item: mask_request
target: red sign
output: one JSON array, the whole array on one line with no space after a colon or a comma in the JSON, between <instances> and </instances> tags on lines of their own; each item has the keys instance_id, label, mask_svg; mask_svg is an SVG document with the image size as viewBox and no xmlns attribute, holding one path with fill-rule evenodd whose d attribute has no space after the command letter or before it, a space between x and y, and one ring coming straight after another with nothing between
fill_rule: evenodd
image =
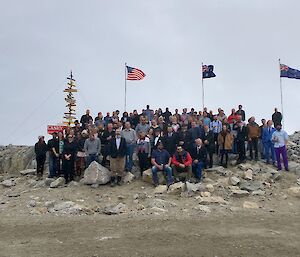
<instances>
[{"instance_id":1,"label":"red sign","mask_svg":"<svg viewBox=\"0 0 300 257\"><path fill-rule=\"evenodd\" d=\"M47 133L49 134L53 134L55 132L63 132L63 131L66 127L67 126L55 125L48 125L47 128Z\"/></svg>"}]
</instances>

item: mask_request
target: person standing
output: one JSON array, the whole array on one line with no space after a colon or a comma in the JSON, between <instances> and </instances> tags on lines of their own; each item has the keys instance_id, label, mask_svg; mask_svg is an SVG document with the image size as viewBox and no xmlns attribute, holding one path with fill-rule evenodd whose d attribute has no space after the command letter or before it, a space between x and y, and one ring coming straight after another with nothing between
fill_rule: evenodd
<instances>
[{"instance_id":1,"label":"person standing","mask_svg":"<svg viewBox=\"0 0 300 257\"><path fill-rule=\"evenodd\" d=\"M233 136L227 128L227 127L228 126L224 125L221 132L219 133L218 138L218 144L220 148L220 153L221 157L220 164L221 165L226 168L227 168L228 160L228 155L231 150L232 150ZM223 164L223 160L225 154L225 164Z\"/></svg>"},{"instance_id":2,"label":"person standing","mask_svg":"<svg viewBox=\"0 0 300 257\"><path fill-rule=\"evenodd\" d=\"M281 125L282 120L282 116L281 112L279 112L277 108L274 108L274 113L272 115L272 120L274 124L274 127L277 128L277 125Z\"/></svg>"},{"instance_id":3,"label":"person standing","mask_svg":"<svg viewBox=\"0 0 300 257\"><path fill-rule=\"evenodd\" d=\"M283 160L284 166L286 171L289 171L288 166L288 161L286 147L288 136L287 132L283 130L281 124L277 124L276 129L276 130L272 135L271 141L274 142L274 147L276 158L277 163L277 167L278 171L282 171L281 158L280 159L281 155Z\"/></svg>"},{"instance_id":4,"label":"person standing","mask_svg":"<svg viewBox=\"0 0 300 257\"><path fill-rule=\"evenodd\" d=\"M144 132L140 132L139 137L139 138L137 141L137 153L139 161L141 176L143 176L143 171L149 168L149 159L151 155L151 146L149 138L147 137L146 136Z\"/></svg>"},{"instance_id":5,"label":"person standing","mask_svg":"<svg viewBox=\"0 0 300 257\"><path fill-rule=\"evenodd\" d=\"M242 108L242 105L239 105L238 108L237 112L236 110L236 115L240 115L242 119L242 121L245 121L246 117L245 112Z\"/></svg>"},{"instance_id":6,"label":"person standing","mask_svg":"<svg viewBox=\"0 0 300 257\"><path fill-rule=\"evenodd\" d=\"M218 137L218 136L222 129L222 122L218 120L217 114L213 116L213 120L210 124L210 130L213 131L216 149L216 153L218 156L219 152Z\"/></svg>"},{"instance_id":7,"label":"person standing","mask_svg":"<svg viewBox=\"0 0 300 257\"><path fill-rule=\"evenodd\" d=\"M214 136L213 132L209 130L209 126L208 125L204 125L204 132L203 141L204 145L206 148L209 158L209 162L208 167L211 168L212 168L213 164L213 155L215 151L215 145ZM207 163L204 164L207 165Z\"/></svg>"},{"instance_id":8,"label":"person standing","mask_svg":"<svg viewBox=\"0 0 300 257\"><path fill-rule=\"evenodd\" d=\"M81 123L83 128L84 128L91 122L89 121L93 121L93 119L91 115L90 116L90 111L88 108L86 111L86 114L81 116L80 123Z\"/></svg>"},{"instance_id":9,"label":"person standing","mask_svg":"<svg viewBox=\"0 0 300 257\"><path fill-rule=\"evenodd\" d=\"M38 141L35 145L35 149L37 168L37 180L38 180L42 179L46 157L46 152L47 154L48 149L47 145L44 140L44 136L40 136L38 137Z\"/></svg>"},{"instance_id":10,"label":"person standing","mask_svg":"<svg viewBox=\"0 0 300 257\"><path fill-rule=\"evenodd\" d=\"M53 177L57 176L58 169L59 153L59 143L57 135L57 131L52 134L52 139L49 140L47 146L48 144L49 158L49 178L53 178Z\"/></svg>"},{"instance_id":11,"label":"person standing","mask_svg":"<svg viewBox=\"0 0 300 257\"><path fill-rule=\"evenodd\" d=\"M265 156L266 162L268 165L270 162L270 151L271 153L271 157L273 165L275 165L275 158L274 143L272 140L272 136L275 131L275 128L271 126L273 122L270 119L267 123L267 126L262 129L262 141L264 149Z\"/></svg>"},{"instance_id":12,"label":"person standing","mask_svg":"<svg viewBox=\"0 0 300 257\"><path fill-rule=\"evenodd\" d=\"M121 137L125 139L126 141L127 148L126 153L126 162L125 169L130 172L131 172L133 165L133 155L136 144L137 138L135 130L131 128L131 124L128 120L126 123L125 121L125 127L121 132Z\"/></svg>"},{"instance_id":13,"label":"person standing","mask_svg":"<svg viewBox=\"0 0 300 257\"><path fill-rule=\"evenodd\" d=\"M147 134L150 127L149 122L148 124L145 116L140 116L140 123L136 126L135 130L138 137L141 131L142 132L146 134Z\"/></svg>"},{"instance_id":14,"label":"person standing","mask_svg":"<svg viewBox=\"0 0 300 257\"><path fill-rule=\"evenodd\" d=\"M158 171L159 172L164 172L164 176L167 177L167 186L170 186L173 182L172 173L172 169L170 165L171 163L171 157L169 153L164 148L163 142L162 141L158 141L157 145L157 149L153 151L151 159L152 169L152 175L153 182L155 187L159 185Z\"/></svg>"},{"instance_id":15,"label":"person standing","mask_svg":"<svg viewBox=\"0 0 300 257\"><path fill-rule=\"evenodd\" d=\"M91 162L95 161L99 163L99 156L101 152L101 142L99 138L94 136L95 135L91 132L90 131L89 138L85 140L84 145L84 150L86 158L86 162L87 166L89 166Z\"/></svg>"},{"instance_id":16,"label":"person standing","mask_svg":"<svg viewBox=\"0 0 300 257\"><path fill-rule=\"evenodd\" d=\"M62 165L65 181L66 184L73 180L74 178L75 160L76 160L77 146L72 135L68 135L67 139L65 142L63 150L63 160Z\"/></svg>"},{"instance_id":17,"label":"person standing","mask_svg":"<svg viewBox=\"0 0 300 257\"><path fill-rule=\"evenodd\" d=\"M237 122L237 123L234 127L235 132L236 130L236 140L238 157L237 164L239 164L245 161L246 157L246 154L245 143L247 140L248 135L246 126L244 126L244 124L241 120Z\"/></svg>"},{"instance_id":18,"label":"person standing","mask_svg":"<svg viewBox=\"0 0 300 257\"><path fill-rule=\"evenodd\" d=\"M103 132L101 136L101 141L103 145L102 152L103 159L102 160L101 165L104 166L106 165L107 157L109 154L109 143L111 139L115 136L115 130L112 123L108 123L107 126L107 127Z\"/></svg>"},{"instance_id":19,"label":"person standing","mask_svg":"<svg viewBox=\"0 0 300 257\"><path fill-rule=\"evenodd\" d=\"M259 160L258 159L258 140L260 136L260 129L259 125L255 122L255 118L253 117L251 117L248 121L247 129L248 133L248 141L250 156L250 160L253 160L253 151L254 149L255 157L255 161Z\"/></svg>"},{"instance_id":20,"label":"person standing","mask_svg":"<svg viewBox=\"0 0 300 257\"><path fill-rule=\"evenodd\" d=\"M109 147L110 163L110 169L112 174L111 177L111 185L112 187L116 185L121 185L121 181L123 176L124 176L125 163L125 159L127 147L125 139L121 137L121 131L118 127L115 132L115 136L111 139L109 144L110 148Z\"/></svg>"}]
</instances>

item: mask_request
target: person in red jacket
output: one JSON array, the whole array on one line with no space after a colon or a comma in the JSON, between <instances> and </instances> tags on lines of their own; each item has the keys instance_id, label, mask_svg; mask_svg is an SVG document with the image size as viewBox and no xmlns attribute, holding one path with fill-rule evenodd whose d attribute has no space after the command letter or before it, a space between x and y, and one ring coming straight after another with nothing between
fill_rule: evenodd
<instances>
[{"instance_id":1,"label":"person in red jacket","mask_svg":"<svg viewBox=\"0 0 300 257\"><path fill-rule=\"evenodd\" d=\"M173 156L172 159L172 165L171 165L173 170L175 181L177 182L179 181L179 177L184 177L186 181L190 179L191 178L192 170L192 160L191 156L188 152L184 150L182 146L178 145L176 151Z\"/></svg>"}]
</instances>

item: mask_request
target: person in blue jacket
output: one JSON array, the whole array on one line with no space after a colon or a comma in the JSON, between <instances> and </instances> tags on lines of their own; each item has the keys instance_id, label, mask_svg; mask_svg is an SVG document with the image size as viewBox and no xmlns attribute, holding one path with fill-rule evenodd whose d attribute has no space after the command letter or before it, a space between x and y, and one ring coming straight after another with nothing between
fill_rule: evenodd
<instances>
[{"instance_id":1,"label":"person in blue jacket","mask_svg":"<svg viewBox=\"0 0 300 257\"><path fill-rule=\"evenodd\" d=\"M273 165L275 165L276 159L275 160L274 142L270 139L272 139L272 135L275 131L276 129L271 125L273 124L272 120L268 120L267 125L267 126L262 129L262 141L264 148L266 163L269 164L270 162L270 152Z\"/></svg>"}]
</instances>

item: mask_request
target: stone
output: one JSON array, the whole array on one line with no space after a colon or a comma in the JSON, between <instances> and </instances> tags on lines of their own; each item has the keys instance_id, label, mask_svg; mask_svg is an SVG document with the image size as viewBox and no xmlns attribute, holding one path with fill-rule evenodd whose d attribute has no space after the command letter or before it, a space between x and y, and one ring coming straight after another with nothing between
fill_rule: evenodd
<instances>
[{"instance_id":1,"label":"stone","mask_svg":"<svg viewBox=\"0 0 300 257\"><path fill-rule=\"evenodd\" d=\"M45 186L45 182L42 180L38 181L37 181L33 187L33 188L37 188L44 187Z\"/></svg>"},{"instance_id":2,"label":"stone","mask_svg":"<svg viewBox=\"0 0 300 257\"><path fill-rule=\"evenodd\" d=\"M94 160L84 172L84 178L82 179L82 183L88 185L97 184L104 185L102 184L107 184L110 180L111 176L111 172L105 167L101 165L95 161Z\"/></svg>"},{"instance_id":3,"label":"stone","mask_svg":"<svg viewBox=\"0 0 300 257\"><path fill-rule=\"evenodd\" d=\"M215 166L211 168L204 170L207 172L214 172L223 176L225 176L229 175L230 171L226 169L222 166Z\"/></svg>"},{"instance_id":4,"label":"stone","mask_svg":"<svg viewBox=\"0 0 300 257\"><path fill-rule=\"evenodd\" d=\"M99 188L99 184L92 184L90 187L95 189L98 188Z\"/></svg>"},{"instance_id":5,"label":"stone","mask_svg":"<svg viewBox=\"0 0 300 257\"><path fill-rule=\"evenodd\" d=\"M292 172L296 174L296 175L300 175L300 163L293 162L289 162L288 164L290 172Z\"/></svg>"},{"instance_id":6,"label":"stone","mask_svg":"<svg viewBox=\"0 0 300 257\"><path fill-rule=\"evenodd\" d=\"M117 205L111 205L104 208L103 213L109 215L116 215L126 212L126 205L122 203L118 203Z\"/></svg>"},{"instance_id":7,"label":"stone","mask_svg":"<svg viewBox=\"0 0 300 257\"><path fill-rule=\"evenodd\" d=\"M20 174L25 176L26 175L36 175L36 169L28 169L20 171Z\"/></svg>"},{"instance_id":8,"label":"stone","mask_svg":"<svg viewBox=\"0 0 300 257\"><path fill-rule=\"evenodd\" d=\"M53 208L56 202L53 200L49 201L46 201L44 205L45 205L46 208Z\"/></svg>"},{"instance_id":9,"label":"stone","mask_svg":"<svg viewBox=\"0 0 300 257\"><path fill-rule=\"evenodd\" d=\"M203 192L200 192L200 196L203 197L211 197L211 193L207 191Z\"/></svg>"},{"instance_id":10,"label":"stone","mask_svg":"<svg viewBox=\"0 0 300 257\"><path fill-rule=\"evenodd\" d=\"M69 209L75 205L75 203L71 201L64 201L66 202L61 202L54 205L53 209L55 210L53 211L64 212L68 211L68 209Z\"/></svg>"},{"instance_id":11,"label":"stone","mask_svg":"<svg viewBox=\"0 0 300 257\"><path fill-rule=\"evenodd\" d=\"M231 192L233 196L240 197L244 196L248 196L249 194L249 192L245 190L232 190Z\"/></svg>"},{"instance_id":12,"label":"stone","mask_svg":"<svg viewBox=\"0 0 300 257\"><path fill-rule=\"evenodd\" d=\"M132 172L127 172L123 179L124 184L125 183L129 183L133 181L135 177L134 174L130 173Z\"/></svg>"},{"instance_id":13,"label":"stone","mask_svg":"<svg viewBox=\"0 0 300 257\"><path fill-rule=\"evenodd\" d=\"M48 186L49 187L54 180L55 182L55 179L53 178L46 178L45 181L45 186Z\"/></svg>"},{"instance_id":14,"label":"stone","mask_svg":"<svg viewBox=\"0 0 300 257\"><path fill-rule=\"evenodd\" d=\"M262 183L258 181L244 181L240 182L240 189L250 191L256 191L263 188Z\"/></svg>"},{"instance_id":15,"label":"stone","mask_svg":"<svg viewBox=\"0 0 300 257\"><path fill-rule=\"evenodd\" d=\"M52 182L51 181L50 188L57 188L61 186L65 185L65 179L62 177L60 177L58 178Z\"/></svg>"},{"instance_id":16,"label":"stone","mask_svg":"<svg viewBox=\"0 0 300 257\"><path fill-rule=\"evenodd\" d=\"M202 191L206 191L206 186L199 182L200 183L197 183L193 184L195 183L186 182L186 188L187 192L193 192Z\"/></svg>"},{"instance_id":17,"label":"stone","mask_svg":"<svg viewBox=\"0 0 300 257\"><path fill-rule=\"evenodd\" d=\"M68 185L70 187L76 187L80 185L79 183L75 181L71 181Z\"/></svg>"},{"instance_id":18,"label":"stone","mask_svg":"<svg viewBox=\"0 0 300 257\"><path fill-rule=\"evenodd\" d=\"M163 212L168 212L168 210L161 208L157 207L153 207L149 210L156 212L162 212L165 213Z\"/></svg>"},{"instance_id":19,"label":"stone","mask_svg":"<svg viewBox=\"0 0 300 257\"><path fill-rule=\"evenodd\" d=\"M244 179L248 180L252 180L253 176L253 172L252 169L247 169L244 173Z\"/></svg>"},{"instance_id":20,"label":"stone","mask_svg":"<svg viewBox=\"0 0 300 257\"><path fill-rule=\"evenodd\" d=\"M261 190L256 190L252 192L252 195L255 196L261 196L265 195L265 191Z\"/></svg>"},{"instance_id":21,"label":"stone","mask_svg":"<svg viewBox=\"0 0 300 257\"><path fill-rule=\"evenodd\" d=\"M243 208L248 209L258 209L259 207L257 203L248 201L245 201L243 204Z\"/></svg>"},{"instance_id":22,"label":"stone","mask_svg":"<svg viewBox=\"0 0 300 257\"><path fill-rule=\"evenodd\" d=\"M14 191L10 191L6 193L6 196L9 197L19 197L20 196L20 192Z\"/></svg>"},{"instance_id":23,"label":"stone","mask_svg":"<svg viewBox=\"0 0 300 257\"><path fill-rule=\"evenodd\" d=\"M213 196L209 197L201 197L197 200L199 200L199 204L207 205L210 204L227 204L227 200L226 202L222 197L218 196Z\"/></svg>"},{"instance_id":24,"label":"stone","mask_svg":"<svg viewBox=\"0 0 300 257\"><path fill-rule=\"evenodd\" d=\"M2 182L1 184L5 187L11 187L16 185L15 181L12 179L8 179L3 181Z\"/></svg>"},{"instance_id":25,"label":"stone","mask_svg":"<svg viewBox=\"0 0 300 257\"><path fill-rule=\"evenodd\" d=\"M234 176L233 176L229 178L229 181L231 185L235 186L240 183L240 179Z\"/></svg>"},{"instance_id":26,"label":"stone","mask_svg":"<svg viewBox=\"0 0 300 257\"><path fill-rule=\"evenodd\" d=\"M291 187L288 189L288 193L293 196L300 198L300 187Z\"/></svg>"},{"instance_id":27,"label":"stone","mask_svg":"<svg viewBox=\"0 0 300 257\"><path fill-rule=\"evenodd\" d=\"M157 185L159 186L155 187L154 192L154 194L162 194L166 193L168 188L167 187L166 185Z\"/></svg>"},{"instance_id":28,"label":"stone","mask_svg":"<svg viewBox=\"0 0 300 257\"><path fill-rule=\"evenodd\" d=\"M32 208L35 207L36 207L36 201L34 200L30 200L27 205L27 206Z\"/></svg>"},{"instance_id":29,"label":"stone","mask_svg":"<svg viewBox=\"0 0 300 257\"><path fill-rule=\"evenodd\" d=\"M172 202L161 199L154 199L150 201L148 205L150 208L155 207L162 208L162 209L171 207L175 207L178 205Z\"/></svg>"},{"instance_id":30,"label":"stone","mask_svg":"<svg viewBox=\"0 0 300 257\"><path fill-rule=\"evenodd\" d=\"M211 209L207 206L203 205L199 205L195 207L194 208L194 209L199 211L207 213L211 213Z\"/></svg>"},{"instance_id":31,"label":"stone","mask_svg":"<svg viewBox=\"0 0 300 257\"><path fill-rule=\"evenodd\" d=\"M185 183L181 182L176 182L178 183L175 183L169 186L167 193L170 194L176 195L180 195L182 191L183 193L185 190Z\"/></svg>"},{"instance_id":32,"label":"stone","mask_svg":"<svg viewBox=\"0 0 300 257\"><path fill-rule=\"evenodd\" d=\"M0 175L0 181L1 183L4 179L4 176Z\"/></svg>"},{"instance_id":33,"label":"stone","mask_svg":"<svg viewBox=\"0 0 300 257\"><path fill-rule=\"evenodd\" d=\"M207 183L206 188L207 191L212 193L213 191L214 193L214 186L212 184L208 184Z\"/></svg>"},{"instance_id":34,"label":"stone","mask_svg":"<svg viewBox=\"0 0 300 257\"><path fill-rule=\"evenodd\" d=\"M237 167L241 170L244 171L248 171L246 170L250 169L252 170L252 165L249 163L243 163L241 165L240 163Z\"/></svg>"},{"instance_id":35,"label":"stone","mask_svg":"<svg viewBox=\"0 0 300 257\"><path fill-rule=\"evenodd\" d=\"M280 172L278 172L273 175L273 179L274 181L278 181L282 179L282 173Z\"/></svg>"},{"instance_id":36,"label":"stone","mask_svg":"<svg viewBox=\"0 0 300 257\"><path fill-rule=\"evenodd\" d=\"M152 174L152 170L150 169L146 169L148 170L143 171L143 181L148 183L153 184ZM166 181L162 172L158 172L159 184L165 184L166 182Z\"/></svg>"}]
</instances>

